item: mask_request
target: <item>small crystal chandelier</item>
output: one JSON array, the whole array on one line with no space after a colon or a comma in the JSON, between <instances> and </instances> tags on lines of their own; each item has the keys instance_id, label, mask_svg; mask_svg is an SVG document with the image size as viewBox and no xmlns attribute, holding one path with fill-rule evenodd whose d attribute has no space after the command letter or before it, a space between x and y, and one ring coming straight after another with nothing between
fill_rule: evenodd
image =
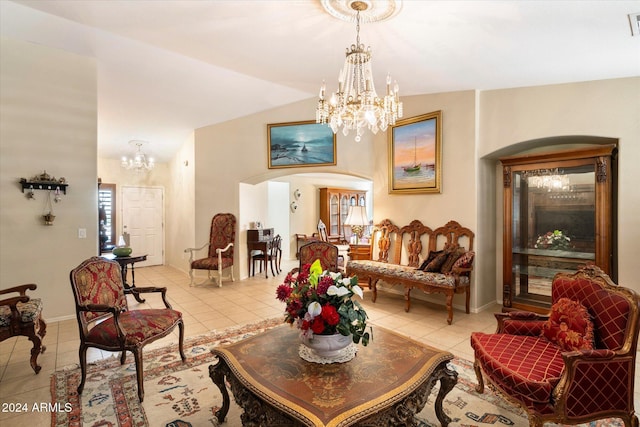
<instances>
[{"instance_id":1,"label":"small crystal chandelier","mask_svg":"<svg viewBox=\"0 0 640 427\"><path fill-rule=\"evenodd\" d=\"M339 75L338 91L332 94L329 100L325 99L325 86L324 81L320 90L316 113L316 123L328 124L335 134L341 126L345 137L350 130L356 130L355 140L360 142L363 131L366 127L375 134L379 130L385 131L389 125L395 125L397 119L403 117L403 106L399 99L397 82L391 85L391 77L387 75L386 86L386 95L382 99L378 97L374 86L371 63L371 48L360 43L360 12L365 10L369 7L368 3L361 1L353 1L349 5L356 13L356 43L347 48L345 64Z\"/></svg>"},{"instance_id":2,"label":"small crystal chandelier","mask_svg":"<svg viewBox=\"0 0 640 427\"><path fill-rule=\"evenodd\" d=\"M155 164L153 159L147 156L142 150L142 146L148 142L137 140L133 140L128 142L129 144L136 147L136 151L134 157L130 158L123 156L121 162L121 166L126 169L135 171L137 173L150 171L154 168Z\"/></svg>"},{"instance_id":3,"label":"small crystal chandelier","mask_svg":"<svg viewBox=\"0 0 640 427\"><path fill-rule=\"evenodd\" d=\"M522 175L527 179L527 183L530 187L534 187L539 189L543 189L549 192L556 191L568 191L571 187L571 183L568 175L564 173L557 168L553 169L540 169L527 172Z\"/></svg>"}]
</instances>

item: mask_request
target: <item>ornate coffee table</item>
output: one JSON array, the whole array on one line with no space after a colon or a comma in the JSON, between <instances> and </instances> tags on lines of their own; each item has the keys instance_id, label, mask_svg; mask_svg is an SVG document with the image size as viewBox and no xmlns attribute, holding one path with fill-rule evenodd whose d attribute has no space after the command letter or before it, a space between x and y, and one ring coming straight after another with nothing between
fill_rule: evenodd
<instances>
[{"instance_id":1,"label":"ornate coffee table","mask_svg":"<svg viewBox=\"0 0 640 427\"><path fill-rule=\"evenodd\" d=\"M373 329L374 338L367 347L359 345L356 357L351 362L321 365L304 361L298 354L299 339L297 330L285 324L263 333L225 347L211 349L218 358L218 363L209 367L210 377L222 393L223 405L215 414L220 422L224 421L230 406L230 397L225 384L226 379L237 403L245 410L241 416L243 425L276 426L391 426L416 424L414 415L422 410L435 383L440 380L440 389L435 402L435 411L442 426L447 426L451 420L442 409L443 398L453 389L457 381L457 373L446 366L453 357L451 353L433 348L379 327Z\"/></svg>"}]
</instances>

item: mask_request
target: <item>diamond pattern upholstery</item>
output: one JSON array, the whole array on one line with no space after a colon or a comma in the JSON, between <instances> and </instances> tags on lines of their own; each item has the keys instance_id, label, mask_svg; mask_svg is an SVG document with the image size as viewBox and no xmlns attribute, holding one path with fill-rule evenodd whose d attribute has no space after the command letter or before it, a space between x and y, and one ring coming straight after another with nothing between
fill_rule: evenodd
<instances>
[{"instance_id":1,"label":"diamond pattern upholstery","mask_svg":"<svg viewBox=\"0 0 640 427\"><path fill-rule=\"evenodd\" d=\"M477 392L483 392L485 378L500 391L528 411L531 426L540 426L545 422L573 424L611 417L622 418L627 427L638 427L633 400L635 360L639 327L640 298L634 291L616 285L597 267L589 265L574 274L558 273L552 283L552 303L564 297L579 302L587 308L594 324L595 349L564 352L540 334L546 317L532 313L516 312L496 314L499 329L493 334L475 332L470 336L475 358L474 365L478 379Z\"/></svg>"}]
</instances>

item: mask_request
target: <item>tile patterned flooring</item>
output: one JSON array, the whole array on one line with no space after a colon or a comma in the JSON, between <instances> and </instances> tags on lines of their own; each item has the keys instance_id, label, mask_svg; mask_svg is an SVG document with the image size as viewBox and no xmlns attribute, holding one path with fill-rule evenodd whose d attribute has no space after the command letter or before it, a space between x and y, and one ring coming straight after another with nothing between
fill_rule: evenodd
<instances>
[{"instance_id":1,"label":"tile patterned flooring","mask_svg":"<svg viewBox=\"0 0 640 427\"><path fill-rule=\"evenodd\" d=\"M211 331L271 318L282 315L283 304L275 299L275 290L285 277L285 272L296 266L296 261L283 262L283 271L279 276L266 278L262 274L236 282L224 282L221 288L212 285L190 287L188 275L174 268L166 266L156 266L136 269L136 286L163 286L168 288L167 295L172 306L183 313L186 337L195 336ZM3 341L0 346L0 425L50 426L51 418L48 412L31 412L33 403L50 403L50 376L54 371L70 365L77 365L79 340L76 319L49 323L44 341L47 350L37 358L43 370L36 376L29 365L31 342L24 336ZM494 332L495 328L493 312L501 310L499 305L480 313L467 315L459 310L455 310L453 324L448 326L446 322L446 310L444 306L413 299L410 313L405 313L403 295L381 291L375 304L371 303L371 292L365 289L363 304L373 324L388 328L430 345L450 351L458 357L473 360L473 354L469 342L469 336L472 331ZM144 305L130 299L130 307L152 308L163 307L161 299L150 297ZM89 361L110 357L112 353L89 348L88 355ZM7 410L7 403L26 403L29 409L26 414ZM177 332L147 346L149 348L166 345L177 337ZM636 408L640 407L640 393L636 392ZM46 301L43 313L46 319Z\"/></svg>"}]
</instances>

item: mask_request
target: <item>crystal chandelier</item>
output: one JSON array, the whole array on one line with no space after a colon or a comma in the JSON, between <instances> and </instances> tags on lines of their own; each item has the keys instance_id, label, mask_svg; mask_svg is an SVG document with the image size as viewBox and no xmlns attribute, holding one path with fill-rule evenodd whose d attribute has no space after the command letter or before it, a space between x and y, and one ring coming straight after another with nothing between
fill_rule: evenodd
<instances>
[{"instance_id":1,"label":"crystal chandelier","mask_svg":"<svg viewBox=\"0 0 640 427\"><path fill-rule=\"evenodd\" d=\"M549 192L556 191L567 191L570 189L571 183L568 175L562 172L557 168L553 169L541 169L528 172L523 174L527 180L527 184L531 187L535 187L539 189L543 189Z\"/></svg>"},{"instance_id":2,"label":"crystal chandelier","mask_svg":"<svg viewBox=\"0 0 640 427\"><path fill-rule=\"evenodd\" d=\"M386 86L386 95L382 99L378 97L374 86L371 62L371 48L360 43L360 12L366 10L369 6L365 1L352 1L349 6L356 11L356 43L347 48L345 64L339 75L338 91L332 94L330 99L326 101L325 94L326 88L324 82L320 90L316 113L316 123L328 124L335 134L341 126L345 137L350 130L356 130L355 140L359 142L366 127L375 134L379 130L385 131L389 125L395 125L397 119L403 116L403 106L399 99L397 82L391 85L391 77L387 75Z\"/></svg>"},{"instance_id":3,"label":"crystal chandelier","mask_svg":"<svg viewBox=\"0 0 640 427\"><path fill-rule=\"evenodd\" d=\"M135 171L136 173L149 171L153 169L155 165L154 160L146 155L142 150L142 146L147 142L138 140L133 140L128 142L129 144L136 147L136 151L134 157L130 158L123 156L121 162L121 166L126 169Z\"/></svg>"}]
</instances>

